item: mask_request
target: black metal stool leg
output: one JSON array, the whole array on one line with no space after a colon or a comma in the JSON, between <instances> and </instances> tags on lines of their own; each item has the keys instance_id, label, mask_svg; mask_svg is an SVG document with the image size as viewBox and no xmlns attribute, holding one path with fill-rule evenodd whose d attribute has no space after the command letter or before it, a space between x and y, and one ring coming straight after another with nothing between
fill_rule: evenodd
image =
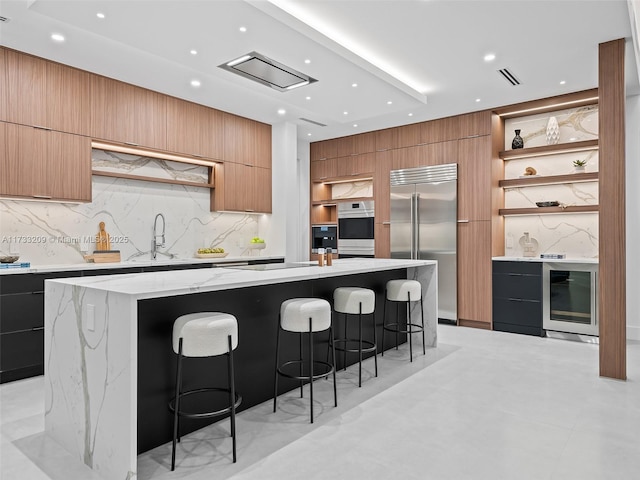
<instances>
[{"instance_id":1,"label":"black metal stool leg","mask_svg":"<svg viewBox=\"0 0 640 480\"><path fill-rule=\"evenodd\" d=\"M395 346L396 350L398 350L399 338L399 327L400 323L399 310L399 302L396 302L396 328L395 332L396 342Z\"/></svg>"},{"instance_id":2,"label":"black metal stool leg","mask_svg":"<svg viewBox=\"0 0 640 480\"><path fill-rule=\"evenodd\" d=\"M358 317L359 325L359 348L358 346L359 352L359 387L361 387L362 379L362 353L363 355L362 348L362 303L360 303L359 306L359 319Z\"/></svg>"},{"instance_id":3,"label":"black metal stool leg","mask_svg":"<svg viewBox=\"0 0 640 480\"><path fill-rule=\"evenodd\" d=\"M337 394L336 371L336 359L335 348L335 344L332 340L331 344L332 348L333 377L334 399L335 406L337 407ZM333 329L332 324L329 329L330 338L333 339Z\"/></svg>"},{"instance_id":4,"label":"black metal stool leg","mask_svg":"<svg viewBox=\"0 0 640 480\"><path fill-rule=\"evenodd\" d=\"M411 303L410 292L408 292L408 298L406 306L407 314L407 325L409 345L410 351L410 362L412 362L412 334L411 313L411 309L410 307Z\"/></svg>"},{"instance_id":5,"label":"black metal stool leg","mask_svg":"<svg viewBox=\"0 0 640 480\"><path fill-rule=\"evenodd\" d=\"M228 339L228 373L229 379L230 401L231 410L230 417L230 423L232 442L233 463L236 463L236 428L235 389L234 365L233 358L232 338L229 334Z\"/></svg>"},{"instance_id":6,"label":"black metal stool leg","mask_svg":"<svg viewBox=\"0 0 640 480\"><path fill-rule=\"evenodd\" d=\"M276 412L277 399L278 393L278 380L279 356L280 334L281 330L280 323L280 317L279 317L277 330L276 349L274 376L274 397L273 412Z\"/></svg>"},{"instance_id":7,"label":"black metal stool leg","mask_svg":"<svg viewBox=\"0 0 640 480\"><path fill-rule=\"evenodd\" d=\"M299 376L302 377L303 371L303 335L301 331L299 334L299 347L300 363ZM303 398L303 380L300 380L300 398Z\"/></svg>"},{"instance_id":8,"label":"black metal stool leg","mask_svg":"<svg viewBox=\"0 0 640 480\"><path fill-rule=\"evenodd\" d=\"M376 378L378 375L378 371L377 352L378 348L377 343L377 334L376 330L377 330L375 315L375 312L370 315L372 315L373 323L373 341L375 349L374 350L374 356L375 374Z\"/></svg>"},{"instance_id":9,"label":"black metal stool leg","mask_svg":"<svg viewBox=\"0 0 640 480\"><path fill-rule=\"evenodd\" d=\"M387 292L385 288L385 298L383 308L383 322L382 339L382 343L381 356L384 356L384 349L385 339L386 329L385 331L386 324L386 320L387 300Z\"/></svg>"},{"instance_id":10,"label":"black metal stool leg","mask_svg":"<svg viewBox=\"0 0 640 480\"><path fill-rule=\"evenodd\" d=\"M183 339L180 337L179 342L178 357L177 362L176 385L174 405L174 420L173 429L172 450L171 471L175 471L175 459L176 445L179 428L179 405L182 376L181 368L182 366L182 349Z\"/></svg>"},{"instance_id":11,"label":"black metal stool leg","mask_svg":"<svg viewBox=\"0 0 640 480\"><path fill-rule=\"evenodd\" d=\"M309 321L309 374L310 396L310 410L311 422L312 424L314 419L313 416L313 376L314 372L313 365L313 338L312 323L312 319L310 316Z\"/></svg>"},{"instance_id":12,"label":"black metal stool leg","mask_svg":"<svg viewBox=\"0 0 640 480\"><path fill-rule=\"evenodd\" d=\"M347 330L348 318L347 314L343 314L344 328L344 338L345 338L343 354L343 370L346 371L347 365L346 354L347 354L346 350L348 346L348 342L345 340L348 338L347 334Z\"/></svg>"},{"instance_id":13,"label":"black metal stool leg","mask_svg":"<svg viewBox=\"0 0 640 480\"><path fill-rule=\"evenodd\" d=\"M423 303L422 296L421 294L420 301L421 315L422 335L423 350L423 354L426 355L425 337L424 324L424 320Z\"/></svg>"}]
</instances>

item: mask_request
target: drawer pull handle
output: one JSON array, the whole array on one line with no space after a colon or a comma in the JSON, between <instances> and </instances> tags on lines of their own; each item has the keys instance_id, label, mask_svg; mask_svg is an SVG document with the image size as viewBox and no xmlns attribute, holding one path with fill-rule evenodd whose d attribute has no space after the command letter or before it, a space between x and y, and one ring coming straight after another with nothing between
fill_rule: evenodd
<instances>
[{"instance_id":1,"label":"drawer pull handle","mask_svg":"<svg viewBox=\"0 0 640 480\"><path fill-rule=\"evenodd\" d=\"M44 199L52 199L52 196L48 195L32 195L33 198Z\"/></svg>"},{"instance_id":2,"label":"drawer pull handle","mask_svg":"<svg viewBox=\"0 0 640 480\"><path fill-rule=\"evenodd\" d=\"M139 143L131 142L126 142L125 140L124 144L126 145L135 146L139 146Z\"/></svg>"},{"instance_id":3,"label":"drawer pull handle","mask_svg":"<svg viewBox=\"0 0 640 480\"><path fill-rule=\"evenodd\" d=\"M524 300L517 298L508 298L508 301L521 302Z\"/></svg>"},{"instance_id":4,"label":"drawer pull handle","mask_svg":"<svg viewBox=\"0 0 640 480\"><path fill-rule=\"evenodd\" d=\"M465 220L457 220L457 223L469 223L469 220L467 219Z\"/></svg>"},{"instance_id":5,"label":"drawer pull handle","mask_svg":"<svg viewBox=\"0 0 640 480\"><path fill-rule=\"evenodd\" d=\"M382 224L385 225L391 225L391 222L389 221L383 221Z\"/></svg>"},{"instance_id":6,"label":"drawer pull handle","mask_svg":"<svg viewBox=\"0 0 640 480\"><path fill-rule=\"evenodd\" d=\"M51 131L52 129L48 127L37 125L32 126L37 129L45 130L47 131Z\"/></svg>"},{"instance_id":7,"label":"drawer pull handle","mask_svg":"<svg viewBox=\"0 0 640 480\"><path fill-rule=\"evenodd\" d=\"M516 273L508 273L509 276L516 276L520 277L524 276L524 274Z\"/></svg>"}]
</instances>

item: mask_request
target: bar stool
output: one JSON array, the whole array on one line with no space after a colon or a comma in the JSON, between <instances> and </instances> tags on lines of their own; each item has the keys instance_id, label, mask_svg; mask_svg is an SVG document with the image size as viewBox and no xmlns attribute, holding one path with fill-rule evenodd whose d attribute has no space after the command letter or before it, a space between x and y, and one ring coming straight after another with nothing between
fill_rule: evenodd
<instances>
[{"instance_id":1,"label":"bar stool","mask_svg":"<svg viewBox=\"0 0 640 480\"><path fill-rule=\"evenodd\" d=\"M242 397L235 392L235 386L233 356L233 351L238 345L238 328L236 318L230 314L215 312L201 312L181 316L175 320L173 327L173 349L177 356L176 390L175 395L169 403L169 408L174 415L171 470L175 470L175 460L176 442L180 441L179 428L179 421L180 417L201 419L230 414L230 419L233 455L233 462L236 463L236 440L235 417L236 410L242 401ZM212 387L187 390L182 390L182 362L184 357L211 357L221 355L227 355L228 379L228 388L216 388ZM214 411L195 413L188 412L181 410L181 400L185 397L209 392L228 392L228 406Z\"/></svg>"},{"instance_id":2,"label":"bar stool","mask_svg":"<svg viewBox=\"0 0 640 480\"><path fill-rule=\"evenodd\" d=\"M395 332L396 336L396 350L398 347L398 333L404 333L408 334L408 338L410 351L410 360L412 363L412 334L422 332L423 354L426 354L424 326L424 316L420 282L414 280L401 279L397 280L389 280L386 285L385 301L383 319L383 330L382 355L384 355L384 344L386 331ZM421 324L411 323L410 304L416 301L420 301L421 317ZM386 319L387 301L396 302L396 322L392 323L387 323ZM399 322L399 306L401 302L406 302L406 310L407 316L406 325L406 329L402 328Z\"/></svg>"},{"instance_id":3,"label":"bar stool","mask_svg":"<svg viewBox=\"0 0 640 480\"><path fill-rule=\"evenodd\" d=\"M374 311L375 309L375 292L369 289L357 287L340 287L335 289L333 294L334 302L334 312L344 314L344 338L334 339L334 343L338 344L335 349L343 352L343 361L344 369L346 369L346 352L359 353L359 387L361 387L362 381L362 365L363 353L374 352L375 376L378 377L377 358L377 338ZM363 340L362 325L362 315L371 315L373 326L373 341ZM358 339L349 338L347 332L347 322L350 315L358 315L358 322L359 328ZM350 343L358 343L358 348L348 348Z\"/></svg>"},{"instance_id":4,"label":"bar stool","mask_svg":"<svg viewBox=\"0 0 640 480\"><path fill-rule=\"evenodd\" d=\"M313 381L333 374L334 392L334 403L337 408L337 393L335 367L335 347L331 341L333 334L331 319L331 306L326 300L313 298L295 298L285 301L281 305L276 343L276 355L274 389L274 413L276 412L278 389L278 380L279 376L300 380L300 388L301 398L303 394L303 381L308 379L310 388L310 422L314 422L313 409ZM280 335L282 331L295 332L299 333L299 359L288 361L279 366ZM332 363L314 360L314 345L313 341L314 333L329 330L330 340L332 347ZM303 336L304 332L308 333L308 358L306 365L308 372L304 375L305 362L303 358ZM299 375L286 372L288 366L299 365Z\"/></svg>"}]
</instances>

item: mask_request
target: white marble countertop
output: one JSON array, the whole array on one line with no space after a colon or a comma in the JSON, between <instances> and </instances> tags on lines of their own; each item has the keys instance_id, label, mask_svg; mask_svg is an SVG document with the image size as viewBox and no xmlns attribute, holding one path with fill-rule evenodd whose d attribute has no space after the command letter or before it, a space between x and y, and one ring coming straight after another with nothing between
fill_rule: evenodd
<instances>
[{"instance_id":1,"label":"white marble countertop","mask_svg":"<svg viewBox=\"0 0 640 480\"><path fill-rule=\"evenodd\" d=\"M547 262L554 263L565 263L588 264L598 264L599 260L596 258L581 258L573 257L561 259L546 258L532 257L520 257L500 256L492 257L492 260L497 261L508 261L531 262L539 262L543 263Z\"/></svg>"},{"instance_id":2,"label":"white marble countertop","mask_svg":"<svg viewBox=\"0 0 640 480\"><path fill-rule=\"evenodd\" d=\"M122 294L138 299L154 298L205 292L314 279L336 276L432 265L437 265L436 261L424 260L371 259L339 259L334 261L332 266L319 267L315 262L300 263L301 267L262 271L226 268L181 270L88 277L78 277L62 279L46 280L45 285L51 282Z\"/></svg>"},{"instance_id":3,"label":"white marble countertop","mask_svg":"<svg viewBox=\"0 0 640 480\"><path fill-rule=\"evenodd\" d=\"M121 262L99 263L88 262L84 263L40 265L32 265L28 268L12 268L0 269L0 275L5 275L27 273L47 273L67 271L79 271L124 268L129 268L159 266L184 265L208 263L209 264L219 264L260 260L270 260L274 261L281 260L283 256L228 256L221 258L209 258L205 259L193 258L159 259L155 260L147 259L125 261Z\"/></svg>"}]
</instances>

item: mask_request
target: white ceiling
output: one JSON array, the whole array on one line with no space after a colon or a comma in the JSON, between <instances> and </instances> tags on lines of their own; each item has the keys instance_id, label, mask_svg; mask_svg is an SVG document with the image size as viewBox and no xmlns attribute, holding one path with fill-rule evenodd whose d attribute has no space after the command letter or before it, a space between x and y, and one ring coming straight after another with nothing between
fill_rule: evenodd
<instances>
[{"instance_id":1,"label":"white ceiling","mask_svg":"<svg viewBox=\"0 0 640 480\"><path fill-rule=\"evenodd\" d=\"M627 37L627 93L639 93L627 0L544 1L362 0L343 1L293 0L126 0L1 0L0 15L11 18L8 23L0 23L0 44L175 96L272 124L284 121L297 123L299 139L313 141L484 109L597 87L598 43ZM254 50L317 79L317 83L282 93L225 71L216 66ZM522 83L514 88L496 72L507 66ZM65 35L65 42L57 43L49 38L53 32ZM322 128L299 120L305 118L328 125ZM492 63L482 60L487 52L497 55ZM192 78L202 81L199 89L189 86ZM98 11L106 14L104 19L97 18ZM277 109L285 109L287 114L279 115Z\"/></svg>"}]
</instances>

